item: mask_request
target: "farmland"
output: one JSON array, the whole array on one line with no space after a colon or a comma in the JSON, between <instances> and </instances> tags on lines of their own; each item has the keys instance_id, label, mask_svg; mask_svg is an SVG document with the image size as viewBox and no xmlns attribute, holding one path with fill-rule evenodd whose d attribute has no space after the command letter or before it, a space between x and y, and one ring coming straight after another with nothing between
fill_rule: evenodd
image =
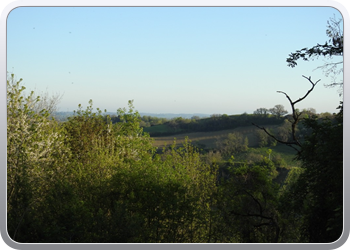
<instances>
[{"instance_id":1,"label":"farmland","mask_svg":"<svg viewBox=\"0 0 350 250\"><path fill-rule=\"evenodd\" d=\"M186 141L186 140L196 147L200 149L203 154L211 151L220 152L220 145L224 141L228 139L229 134L238 133L242 135L243 137L248 139L248 149L244 152L231 152L230 156L234 154L235 162L253 162L258 159L261 159L261 156L267 156L266 151L271 148L272 152L271 155L272 159L277 158L283 163L279 165L278 171L284 175L286 175L291 167L299 166L300 162L296 161L295 156L296 151L286 145L280 144L265 146L259 146L259 139L257 135L260 129L252 125L230 129L206 132L198 132L182 133L166 136L153 137L153 146L157 147L159 153L165 147L171 146L175 143L176 147L181 147ZM167 131L167 126L164 124L152 127L153 131L157 131L157 128ZM225 168L228 158L227 156L222 158L221 162L219 164L221 168ZM265 125L266 129L274 130L278 129L279 125Z\"/></svg>"},{"instance_id":2,"label":"farmland","mask_svg":"<svg viewBox=\"0 0 350 250\"><path fill-rule=\"evenodd\" d=\"M172 145L176 137L176 145L181 146L185 140L186 137L195 145L199 146L206 149L216 149L216 143L220 140L227 137L229 133L237 132L241 133L243 136L248 138L249 142L249 147L256 147L258 143L257 138L254 133L259 129L252 125L251 126L241 127L230 129L217 131L205 132L196 132L179 134L166 136L154 137L154 141L153 145L157 147L162 147L166 145ZM271 125L266 128L276 128L276 125ZM158 126L162 129L164 125L162 127ZM152 127L156 128L157 126Z\"/></svg>"}]
</instances>

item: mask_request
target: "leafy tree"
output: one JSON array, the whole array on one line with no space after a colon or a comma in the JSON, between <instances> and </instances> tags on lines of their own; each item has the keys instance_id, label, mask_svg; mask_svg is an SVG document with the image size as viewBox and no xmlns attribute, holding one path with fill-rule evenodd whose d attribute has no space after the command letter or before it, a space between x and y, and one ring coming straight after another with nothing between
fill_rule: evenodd
<instances>
[{"instance_id":1,"label":"leafy tree","mask_svg":"<svg viewBox=\"0 0 350 250\"><path fill-rule=\"evenodd\" d=\"M288 112L289 111L285 110L283 105L277 104L279 105L275 105L273 108L269 109L269 112L273 115L277 116L278 118L283 116L287 114Z\"/></svg>"},{"instance_id":2,"label":"leafy tree","mask_svg":"<svg viewBox=\"0 0 350 250\"><path fill-rule=\"evenodd\" d=\"M62 124L65 132L64 143L72 152L64 168L64 174L54 176L59 178L53 180L41 197L42 202L35 211L35 226L31 232L21 239L26 242L190 242L212 242L215 228L214 212L211 208L215 205L216 179L216 165L210 165L203 162L198 151L186 142L182 148L177 149L174 144L169 150L165 150L161 156L156 154L151 139L139 126L140 118L138 113L134 111L131 100L129 104L129 110L123 109L118 110L119 121L114 124L106 117L102 116L101 111L93 112L92 100L84 111L81 106L69 120Z\"/></svg>"},{"instance_id":3,"label":"leafy tree","mask_svg":"<svg viewBox=\"0 0 350 250\"><path fill-rule=\"evenodd\" d=\"M258 108L255 112L254 110L254 114L258 115L262 115L266 117L268 115L269 111L268 109L264 108Z\"/></svg>"},{"instance_id":4,"label":"leafy tree","mask_svg":"<svg viewBox=\"0 0 350 250\"><path fill-rule=\"evenodd\" d=\"M274 146L276 145L276 141L272 138L262 131L261 130L257 130L256 129L255 134L258 139L258 145L259 147ZM269 131L271 130L266 130Z\"/></svg>"},{"instance_id":5,"label":"leafy tree","mask_svg":"<svg viewBox=\"0 0 350 250\"><path fill-rule=\"evenodd\" d=\"M239 152L243 152L248 150L248 139L238 132L233 132L235 133L229 133L226 139L221 139L217 142L217 146L221 153L224 155L228 156L233 154L234 153Z\"/></svg>"},{"instance_id":6,"label":"leafy tree","mask_svg":"<svg viewBox=\"0 0 350 250\"><path fill-rule=\"evenodd\" d=\"M202 119L198 116L192 116L191 119L194 120L199 120Z\"/></svg>"},{"instance_id":7,"label":"leafy tree","mask_svg":"<svg viewBox=\"0 0 350 250\"><path fill-rule=\"evenodd\" d=\"M280 216L277 210L278 204L278 195L279 185L272 181L278 174L273 163L265 157L261 162L253 165L233 166L230 170L231 175L219 188L219 195L218 206L222 214L222 223L224 228L228 227L228 233L233 234L238 242L262 242L266 243L270 242L280 242L281 229L280 226Z\"/></svg>"},{"instance_id":8,"label":"leafy tree","mask_svg":"<svg viewBox=\"0 0 350 250\"><path fill-rule=\"evenodd\" d=\"M285 190L280 199L279 209L284 222L282 228L288 234L285 238L292 242L330 243L335 241L341 236L343 228L343 118L342 102L339 112L334 119L324 118L320 119L310 111L310 116L295 108L295 104L303 100L311 93L318 82L314 83L310 78L303 77L309 80L312 86L304 96L294 101L284 92L278 91L286 96L292 108L291 133L291 138L287 140L280 140L270 133L265 128L257 126L266 132L269 136L282 143L292 147L297 150L297 157L301 162L301 167L291 170L286 181ZM327 34L331 39L330 44L318 45L310 49L305 48L289 55L287 61L291 67L295 67L298 59L302 58L306 61L315 56L324 56L330 58L343 55L343 35L340 28L341 20L328 22ZM337 74L341 72L334 69L343 62L321 65L327 74L333 73ZM297 126L300 120L306 132L301 139L297 132ZM327 86L342 86L342 82L335 82Z\"/></svg>"},{"instance_id":9,"label":"leafy tree","mask_svg":"<svg viewBox=\"0 0 350 250\"><path fill-rule=\"evenodd\" d=\"M309 116L316 115L316 110L313 108L307 108L309 109L304 109L303 112L308 114Z\"/></svg>"},{"instance_id":10,"label":"leafy tree","mask_svg":"<svg viewBox=\"0 0 350 250\"><path fill-rule=\"evenodd\" d=\"M307 117L301 117L302 113L296 110L295 104L306 98L312 91L316 85L309 76L308 79L312 86L303 97L293 102L288 95L282 91L278 91L286 96L292 106L291 139L284 141L277 138L264 128L257 126L263 130L272 138L279 142L293 147L297 152L297 159L301 160L302 164L301 169L299 173L282 197L279 210L287 223L298 219L298 223L294 223L294 238L301 242L332 242L338 239L342 232L343 205L342 200L343 194L342 190L343 186L342 179L343 157L342 153L343 143L343 113L341 104L339 113L334 120L326 119L318 119L317 116ZM303 126L310 131L304 135L303 141L297 134L297 125L299 121L302 121Z\"/></svg>"},{"instance_id":11,"label":"leafy tree","mask_svg":"<svg viewBox=\"0 0 350 250\"><path fill-rule=\"evenodd\" d=\"M58 105L61 100L63 96L63 95L58 93L50 95L47 91L38 93L37 91L32 91L28 94L24 89L21 93L24 99L27 99L27 102L31 104L30 105L31 110L38 114L44 110L46 110L49 115L55 117L56 119L56 114L58 110ZM13 85L16 81L15 76L16 75L7 73L7 80ZM23 82L21 78L19 82Z\"/></svg>"},{"instance_id":12,"label":"leafy tree","mask_svg":"<svg viewBox=\"0 0 350 250\"><path fill-rule=\"evenodd\" d=\"M341 236L343 225L343 153L343 113L341 104L339 112L334 120L327 119L321 121L315 117L304 120L305 126L312 128L312 134L306 137L305 141L301 146L301 151L298 156L302 163L303 170L295 184L287 195L290 201L292 210L295 215L302 215L303 220L302 229L302 233L306 242L331 242L335 241Z\"/></svg>"},{"instance_id":13,"label":"leafy tree","mask_svg":"<svg viewBox=\"0 0 350 250\"><path fill-rule=\"evenodd\" d=\"M175 178L187 189L186 193L183 197L185 203L187 207L185 214L182 220L185 226L177 232L182 232L184 238L180 241L176 242L212 242L213 233L213 229L215 222L212 209L215 205L216 201L215 202L217 175L217 164L207 164L202 161L199 152L190 144L186 140L182 147L175 150L175 141L171 149L164 151L164 164L175 171Z\"/></svg>"},{"instance_id":14,"label":"leafy tree","mask_svg":"<svg viewBox=\"0 0 350 250\"><path fill-rule=\"evenodd\" d=\"M282 141L287 141L291 139L291 124L289 120L285 119L283 123L276 129L276 137L280 139Z\"/></svg>"},{"instance_id":15,"label":"leafy tree","mask_svg":"<svg viewBox=\"0 0 350 250\"><path fill-rule=\"evenodd\" d=\"M210 165L210 164L212 165L219 164L222 160L222 156L220 152L218 151L216 151L210 150L208 153L203 156L205 162Z\"/></svg>"},{"instance_id":16,"label":"leafy tree","mask_svg":"<svg viewBox=\"0 0 350 250\"><path fill-rule=\"evenodd\" d=\"M40 97L34 97L34 92L25 98L23 91L26 89L21 84L22 79L16 81L13 74L7 79L7 205L8 231L13 240L24 242L40 237L35 229L40 221L40 208L44 202L44 198L46 194L52 187L52 183L55 179L64 176L65 167L67 166L70 155L69 149L64 145L64 132L55 120L49 118L50 114L47 110L37 110L37 106L40 101Z\"/></svg>"},{"instance_id":17,"label":"leafy tree","mask_svg":"<svg viewBox=\"0 0 350 250\"><path fill-rule=\"evenodd\" d=\"M319 119L315 116L311 116L304 120L304 126L312 131L305 139L301 146L298 157L302 162L302 172L297 180L288 194L289 206L288 213L292 213L295 217L302 218L301 235L304 236L303 240L307 242L332 242L338 239L342 233L343 205L343 153L343 105L341 103L339 112L334 119ZM291 53L287 59L288 65L292 67L297 66L296 61L302 57L306 62L311 58L321 56L331 59L335 56L343 57L343 40L342 19L331 18L327 23L327 36L331 39L323 45L318 44L310 49L305 48L295 53ZM332 83L325 86L339 86L340 96L342 92L343 81L336 81L336 75L343 73L343 61L327 63L319 67L324 70L325 76L333 74Z\"/></svg>"},{"instance_id":18,"label":"leafy tree","mask_svg":"<svg viewBox=\"0 0 350 250\"><path fill-rule=\"evenodd\" d=\"M304 61L308 61L312 59L317 58L320 56L324 57L330 60L335 56L343 57L343 20L334 17L327 21L327 26L326 33L329 38L330 39L323 44L324 45L318 44L310 48L304 48L293 53L291 53L287 59L288 66L293 67L297 66L297 61L302 58ZM342 95L343 80L337 80L337 75L342 74L343 72L343 60L336 62L332 62L326 63L318 68L322 69L326 76L332 75L332 83L324 85L330 87L339 87L339 95Z\"/></svg>"}]
</instances>

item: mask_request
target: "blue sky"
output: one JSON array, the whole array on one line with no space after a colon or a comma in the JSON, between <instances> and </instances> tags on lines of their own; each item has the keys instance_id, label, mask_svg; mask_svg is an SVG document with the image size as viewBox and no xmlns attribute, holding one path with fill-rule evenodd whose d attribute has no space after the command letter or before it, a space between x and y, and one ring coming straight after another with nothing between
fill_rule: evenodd
<instances>
[{"instance_id":1,"label":"blue sky","mask_svg":"<svg viewBox=\"0 0 350 250\"><path fill-rule=\"evenodd\" d=\"M289 94L292 99L296 99L304 95L311 85L302 75L311 76L314 81L321 80L309 97L297 106L300 109L312 107L318 112L335 112L340 100L337 90L323 87L332 80L315 68L326 62L322 57L312 62L299 62L296 68L287 67L286 59L289 53L327 41L326 30L327 20L334 16L341 17L338 10L328 7L136 7L20 7L10 12L7 21L7 70L22 79L28 90L45 91L64 94L59 106L59 111L73 111L81 104L85 107L90 99L94 101L94 106L112 112L127 105L128 100L134 100L134 106L139 112L172 113L240 114L244 112L251 113L259 107L271 108L277 104L282 104L290 112L289 104L285 96L275 92L280 90ZM335 57L335 62L343 59Z\"/></svg>"}]
</instances>

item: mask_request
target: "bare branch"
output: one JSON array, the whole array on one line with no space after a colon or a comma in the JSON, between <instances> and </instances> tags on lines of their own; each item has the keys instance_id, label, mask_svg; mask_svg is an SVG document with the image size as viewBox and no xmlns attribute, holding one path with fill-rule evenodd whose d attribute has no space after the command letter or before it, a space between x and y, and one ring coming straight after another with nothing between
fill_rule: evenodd
<instances>
[{"instance_id":1,"label":"bare branch","mask_svg":"<svg viewBox=\"0 0 350 250\"><path fill-rule=\"evenodd\" d=\"M284 144L291 147L297 151L297 152L301 152L297 148L292 145L295 145L299 146L301 145L295 142L288 142L282 141L278 139L273 135L268 132L264 127L261 127L257 125L254 123L251 124L253 125L260 129L264 130L265 133L278 142L282 144Z\"/></svg>"},{"instance_id":2,"label":"bare branch","mask_svg":"<svg viewBox=\"0 0 350 250\"><path fill-rule=\"evenodd\" d=\"M309 89L305 95L303 96L305 97L300 98L294 102L293 101L293 105L305 99L312 91L316 85L320 80L320 79L315 83L312 82L311 77L311 76L308 78L303 75L303 77L307 79L312 85L311 89Z\"/></svg>"},{"instance_id":3,"label":"bare branch","mask_svg":"<svg viewBox=\"0 0 350 250\"><path fill-rule=\"evenodd\" d=\"M293 121L289 121L292 123L292 135L293 141L290 142L286 141L282 141L278 139L273 135L267 131L264 127L261 127L253 123L252 124L260 129L264 130L265 133L278 142L282 144L284 144L291 147L297 151L299 153L301 152L300 151L296 146L300 147L301 145L296 135L296 131L297 125L300 120L300 119L302 112L298 112L295 108L295 104L303 100L312 92L314 88L320 80L314 83L311 79L311 77L305 77L303 74L303 77L309 81L311 83L312 87L308 90L304 96L300 98L295 101L292 101L288 94L282 91L277 91L277 93L281 93L285 95L288 100L290 104L292 109L292 113Z\"/></svg>"},{"instance_id":4,"label":"bare branch","mask_svg":"<svg viewBox=\"0 0 350 250\"><path fill-rule=\"evenodd\" d=\"M246 190L242 190L246 193L258 204L259 208L260 215L262 215L263 211L263 209L259 201L251 194L247 191Z\"/></svg>"},{"instance_id":5,"label":"bare branch","mask_svg":"<svg viewBox=\"0 0 350 250\"><path fill-rule=\"evenodd\" d=\"M343 64L345 62L342 61L338 61L340 62L328 63L323 64L325 65L319 66L312 71L314 71L318 69L322 69L326 68L330 66L332 66L332 67L339 64Z\"/></svg>"}]
</instances>

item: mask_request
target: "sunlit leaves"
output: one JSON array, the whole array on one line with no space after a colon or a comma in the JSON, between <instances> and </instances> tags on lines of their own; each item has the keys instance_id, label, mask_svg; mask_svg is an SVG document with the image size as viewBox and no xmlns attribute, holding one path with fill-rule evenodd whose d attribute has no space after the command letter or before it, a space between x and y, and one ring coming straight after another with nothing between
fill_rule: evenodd
<instances>
[{"instance_id":1,"label":"sunlit leaves","mask_svg":"<svg viewBox=\"0 0 350 250\"><path fill-rule=\"evenodd\" d=\"M43 196L51 187L51 181L55 178L59 178L63 169L67 166L69 155L69 151L64 144L64 132L54 120L49 119L49 113L44 109L39 111L34 109L39 101L39 97L35 97L33 92L25 98L23 92L26 89L20 85L21 81L16 81L13 74L7 79L7 161L8 221L8 230L11 237L15 239L22 233L26 226L31 213L35 210L43 200Z\"/></svg>"}]
</instances>

